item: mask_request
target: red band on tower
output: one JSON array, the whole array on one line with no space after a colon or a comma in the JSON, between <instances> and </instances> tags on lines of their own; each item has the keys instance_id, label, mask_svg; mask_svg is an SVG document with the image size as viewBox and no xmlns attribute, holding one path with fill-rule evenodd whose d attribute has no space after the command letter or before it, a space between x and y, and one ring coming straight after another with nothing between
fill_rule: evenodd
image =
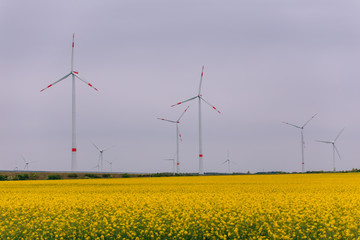
<instances>
[{"instance_id":1,"label":"red band on tower","mask_svg":"<svg viewBox=\"0 0 360 240\"><path fill-rule=\"evenodd\" d=\"M76 148L72 148L72 152L76 152L78 150Z\"/></svg>"},{"instance_id":2,"label":"red band on tower","mask_svg":"<svg viewBox=\"0 0 360 240\"><path fill-rule=\"evenodd\" d=\"M199 154L199 157L203 157L203 154Z\"/></svg>"}]
</instances>

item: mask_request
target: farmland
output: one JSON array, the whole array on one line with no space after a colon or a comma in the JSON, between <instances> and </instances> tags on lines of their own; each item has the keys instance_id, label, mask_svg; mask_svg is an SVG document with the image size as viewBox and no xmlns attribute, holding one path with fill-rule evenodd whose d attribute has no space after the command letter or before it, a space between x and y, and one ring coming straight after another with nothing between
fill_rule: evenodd
<instances>
[{"instance_id":1,"label":"farmland","mask_svg":"<svg viewBox=\"0 0 360 240\"><path fill-rule=\"evenodd\" d=\"M0 182L0 234L3 239L119 239L268 239L351 239L359 237L360 206L360 173L339 173L335 174L250 175L234 176L216 176L157 178L88 179L41 181L14 181Z\"/></svg>"}]
</instances>

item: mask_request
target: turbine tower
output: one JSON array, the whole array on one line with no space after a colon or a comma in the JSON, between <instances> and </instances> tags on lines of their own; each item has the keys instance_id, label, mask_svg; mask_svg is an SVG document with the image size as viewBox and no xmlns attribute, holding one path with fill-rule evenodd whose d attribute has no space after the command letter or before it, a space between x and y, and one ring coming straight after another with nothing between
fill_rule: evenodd
<instances>
[{"instance_id":1,"label":"turbine tower","mask_svg":"<svg viewBox=\"0 0 360 240\"><path fill-rule=\"evenodd\" d=\"M194 100L194 99L198 99L198 108L199 118L198 116L199 122L199 174L202 175L204 174L203 159L202 140L202 127L201 108L201 101L203 101L210 106L220 114L221 112L218 110L212 105L202 97L201 90L203 74L204 66L202 66L202 70L201 75L199 88L198 95L189 99L183 101L173 105L171 107L182 104L183 103Z\"/></svg>"},{"instance_id":2,"label":"turbine tower","mask_svg":"<svg viewBox=\"0 0 360 240\"><path fill-rule=\"evenodd\" d=\"M181 134L179 134L179 129L178 125L180 122L180 120L188 109L190 107L188 106L176 121L166 119L162 118L157 118L160 120L166 121L168 122L175 123L176 125L176 172L179 173L180 171L180 166L179 168L180 163L179 156L179 137L181 141Z\"/></svg>"},{"instance_id":3,"label":"turbine tower","mask_svg":"<svg viewBox=\"0 0 360 240\"><path fill-rule=\"evenodd\" d=\"M335 161L335 150L338 155L340 161L341 159L341 157L339 152L335 144L335 143L343 131L345 129L343 128L338 134L333 141L329 141L317 140L315 141L329 144L332 144L333 148L333 171L336 172Z\"/></svg>"},{"instance_id":4,"label":"turbine tower","mask_svg":"<svg viewBox=\"0 0 360 240\"><path fill-rule=\"evenodd\" d=\"M103 152L113 147L114 147L114 145L103 149L99 148L95 143L93 143L94 147L99 151L99 156L98 165L100 165L100 171L103 171Z\"/></svg>"},{"instance_id":5,"label":"turbine tower","mask_svg":"<svg viewBox=\"0 0 360 240\"><path fill-rule=\"evenodd\" d=\"M61 78L40 91L41 92L47 89L65 79L71 75L72 79L72 150L71 148L72 156L71 167L71 171L73 171L77 170L77 160L76 156L77 151L76 138L76 107L75 82L75 78L79 79L80 80L97 91L99 91L93 85L78 76L78 72L74 70L73 64L74 60L74 33L73 36L72 47L71 64L71 68L70 73Z\"/></svg>"},{"instance_id":6,"label":"turbine tower","mask_svg":"<svg viewBox=\"0 0 360 240\"><path fill-rule=\"evenodd\" d=\"M304 150L305 144L304 140L303 131L305 127L317 114L317 113L311 117L305 124L301 126L296 126L298 125L291 124L287 122L281 122L283 123L297 128L301 130L301 143L302 159L302 172L304 172Z\"/></svg>"}]
</instances>

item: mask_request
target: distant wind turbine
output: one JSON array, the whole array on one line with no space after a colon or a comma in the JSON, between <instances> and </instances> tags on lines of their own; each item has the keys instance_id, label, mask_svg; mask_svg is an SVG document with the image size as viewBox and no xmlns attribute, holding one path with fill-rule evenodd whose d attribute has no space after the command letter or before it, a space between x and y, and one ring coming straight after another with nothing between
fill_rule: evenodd
<instances>
[{"instance_id":1,"label":"distant wind turbine","mask_svg":"<svg viewBox=\"0 0 360 240\"><path fill-rule=\"evenodd\" d=\"M194 99L198 99L198 103L199 119L199 174L202 175L204 174L203 158L202 141L202 129L201 110L201 101L203 101L210 106L220 114L221 112L218 110L212 105L202 97L201 90L203 74L204 66L202 66L202 70L201 75L199 88L198 95L189 99L183 101L173 105L171 107L182 104L183 103L194 100Z\"/></svg>"},{"instance_id":2,"label":"distant wind turbine","mask_svg":"<svg viewBox=\"0 0 360 240\"><path fill-rule=\"evenodd\" d=\"M228 167L228 174L230 174L231 173L230 168L231 163L232 164L236 164L236 163L230 160L229 155L229 150L227 153L227 160L222 163L222 165L226 163L227 163Z\"/></svg>"},{"instance_id":3,"label":"distant wind turbine","mask_svg":"<svg viewBox=\"0 0 360 240\"><path fill-rule=\"evenodd\" d=\"M22 158L25 164L24 169L25 170L29 170L29 164L34 162L30 161L27 161L23 155L22 154Z\"/></svg>"},{"instance_id":4,"label":"distant wind turbine","mask_svg":"<svg viewBox=\"0 0 360 240\"><path fill-rule=\"evenodd\" d=\"M112 172L112 166L113 162L105 160L110 166L110 172Z\"/></svg>"},{"instance_id":5,"label":"distant wind turbine","mask_svg":"<svg viewBox=\"0 0 360 240\"><path fill-rule=\"evenodd\" d=\"M301 143L302 159L302 172L304 172L304 150L305 144L304 140L303 131L305 127L317 114L317 113L311 117L305 124L301 126L296 126L298 125L291 124L287 122L282 122L282 123L295 127L299 129L301 129Z\"/></svg>"},{"instance_id":6,"label":"distant wind turbine","mask_svg":"<svg viewBox=\"0 0 360 240\"><path fill-rule=\"evenodd\" d=\"M165 159L163 160L168 161L172 161L173 163L173 175L175 175L175 162L176 158L175 160L176 153L173 158Z\"/></svg>"},{"instance_id":7,"label":"distant wind turbine","mask_svg":"<svg viewBox=\"0 0 360 240\"><path fill-rule=\"evenodd\" d=\"M176 172L178 173L180 172L180 168L179 149L179 137L181 141L181 134L179 134L179 129L178 125L180 122L180 120L188 109L190 107L188 106L176 121L166 119L162 118L159 118L157 119L169 122L177 124L176 125Z\"/></svg>"},{"instance_id":8,"label":"distant wind turbine","mask_svg":"<svg viewBox=\"0 0 360 240\"><path fill-rule=\"evenodd\" d=\"M338 155L340 161L341 159L341 157L339 152L335 144L335 143L343 131L345 129L343 128L338 134L333 141L329 141L317 140L315 141L329 144L332 144L333 148L333 171L336 172L335 161L335 150Z\"/></svg>"},{"instance_id":9,"label":"distant wind turbine","mask_svg":"<svg viewBox=\"0 0 360 240\"><path fill-rule=\"evenodd\" d=\"M100 171L103 171L103 152L115 146L115 145L102 149L98 147L95 143L93 143L94 147L99 151L99 158L98 163L100 166Z\"/></svg>"},{"instance_id":10,"label":"distant wind turbine","mask_svg":"<svg viewBox=\"0 0 360 240\"><path fill-rule=\"evenodd\" d=\"M79 79L80 80L97 91L99 91L93 85L78 76L78 72L74 70L73 64L74 56L74 33L73 35L72 47L71 64L71 72L66 75L48 86L40 91L41 92L47 89L65 79L71 75L72 77L72 151L71 171L73 171L77 170L77 160L76 155L77 151L76 138L76 105L75 100L76 102L75 89L75 78Z\"/></svg>"}]
</instances>

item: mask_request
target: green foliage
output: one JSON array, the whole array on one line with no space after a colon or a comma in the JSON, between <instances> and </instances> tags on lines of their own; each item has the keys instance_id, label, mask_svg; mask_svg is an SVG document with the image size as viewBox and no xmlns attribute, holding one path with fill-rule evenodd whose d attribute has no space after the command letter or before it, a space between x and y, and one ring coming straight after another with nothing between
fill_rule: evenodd
<instances>
[{"instance_id":1,"label":"green foliage","mask_svg":"<svg viewBox=\"0 0 360 240\"><path fill-rule=\"evenodd\" d=\"M75 173L70 173L69 175L68 173L68 178L78 178L78 175Z\"/></svg>"},{"instance_id":2,"label":"green foliage","mask_svg":"<svg viewBox=\"0 0 360 240\"><path fill-rule=\"evenodd\" d=\"M122 178L130 178L130 175L128 173L124 173L123 175L122 173Z\"/></svg>"},{"instance_id":3,"label":"green foliage","mask_svg":"<svg viewBox=\"0 0 360 240\"><path fill-rule=\"evenodd\" d=\"M102 174L102 177L105 178L111 178L112 177L111 174Z\"/></svg>"},{"instance_id":4,"label":"green foliage","mask_svg":"<svg viewBox=\"0 0 360 240\"><path fill-rule=\"evenodd\" d=\"M14 180L28 180L29 179L29 175L27 174L20 174L16 175L13 179Z\"/></svg>"},{"instance_id":5,"label":"green foliage","mask_svg":"<svg viewBox=\"0 0 360 240\"><path fill-rule=\"evenodd\" d=\"M6 175L0 175L0 181L4 181L8 180L8 176Z\"/></svg>"},{"instance_id":6,"label":"green foliage","mask_svg":"<svg viewBox=\"0 0 360 240\"><path fill-rule=\"evenodd\" d=\"M85 176L87 178L99 178L101 177L95 174L90 173L86 173Z\"/></svg>"},{"instance_id":7,"label":"green foliage","mask_svg":"<svg viewBox=\"0 0 360 240\"><path fill-rule=\"evenodd\" d=\"M30 179L33 180L37 180L39 177L38 173L34 172L30 173Z\"/></svg>"},{"instance_id":8,"label":"green foliage","mask_svg":"<svg viewBox=\"0 0 360 240\"><path fill-rule=\"evenodd\" d=\"M48 175L47 179L50 180L56 180L61 179L63 178L59 175Z\"/></svg>"}]
</instances>

